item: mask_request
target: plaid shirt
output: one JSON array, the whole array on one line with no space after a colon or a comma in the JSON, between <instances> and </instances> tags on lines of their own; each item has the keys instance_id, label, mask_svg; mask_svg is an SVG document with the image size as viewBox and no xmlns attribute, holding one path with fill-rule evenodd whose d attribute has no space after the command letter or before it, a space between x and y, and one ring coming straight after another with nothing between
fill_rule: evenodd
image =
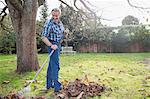
<instances>
[{"instance_id":1,"label":"plaid shirt","mask_svg":"<svg viewBox=\"0 0 150 99\"><path fill-rule=\"evenodd\" d=\"M50 20L47 20L44 26L44 28L42 34L42 38L43 36L48 38L50 40L55 42L59 42L58 43L63 39L64 35L63 36L64 28L62 23L60 20L57 24L53 19L48 19Z\"/></svg>"}]
</instances>

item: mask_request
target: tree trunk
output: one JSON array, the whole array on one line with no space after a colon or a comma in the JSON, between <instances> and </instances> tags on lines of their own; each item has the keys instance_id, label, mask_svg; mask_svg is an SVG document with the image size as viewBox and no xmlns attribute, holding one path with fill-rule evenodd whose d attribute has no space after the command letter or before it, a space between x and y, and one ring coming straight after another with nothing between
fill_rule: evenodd
<instances>
[{"instance_id":1,"label":"tree trunk","mask_svg":"<svg viewBox=\"0 0 150 99\"><path fill-rule=\"evenodd\" d=\"M37 57L37 53L36 36L36 31L35 27L36 21L36 14L38 6L37 0L24 0L24 2L23 9L21 10L16 9L9 1L10 0L6 0L6 1L9 11L12 21L13 26L16 33L16 37L17 51L17 72L21 73L34 70L37 70L39 66Z\"/></svg>"}]
</instances>

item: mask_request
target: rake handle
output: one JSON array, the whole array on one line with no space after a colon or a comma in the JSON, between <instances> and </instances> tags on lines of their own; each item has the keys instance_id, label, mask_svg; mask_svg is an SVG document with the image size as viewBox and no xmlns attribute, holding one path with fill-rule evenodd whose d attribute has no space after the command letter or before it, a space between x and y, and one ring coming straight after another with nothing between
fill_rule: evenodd
<instances>
[{"instance_id":1,"label":"rake handle","mask_svg":"<svg viewBox=\"0 0 150 99\"><path fill-rule=\"evenodd\" d=\"M41 67L37 72L32 81L26 84L25 87L29 86L29 85L35 81L36 81L36 79L38 75L41 71L45 65L50 56L53 54L54 50L52 50L50 54L48 56L44 63L43 63Z\"/></svg>"}]
</instances>

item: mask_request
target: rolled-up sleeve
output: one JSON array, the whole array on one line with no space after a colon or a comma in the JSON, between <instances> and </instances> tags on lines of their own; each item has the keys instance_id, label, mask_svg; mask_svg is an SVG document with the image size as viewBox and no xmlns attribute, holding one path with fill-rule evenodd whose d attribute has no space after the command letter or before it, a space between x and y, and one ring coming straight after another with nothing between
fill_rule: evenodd
<instances>
[{"instance_id":1,"label":"rolled-up sleeve","mask_svg":"<svg viewBox=\"0 0 150 99\"><path fill-rule=\"evenodd\" d=\"M40 38L48 37L49 34L49 30L50 26L49 28L50 22L50 20L47 20L44 25L44 27L42 33L42 37Z\"/></svg>"}]
</instances>

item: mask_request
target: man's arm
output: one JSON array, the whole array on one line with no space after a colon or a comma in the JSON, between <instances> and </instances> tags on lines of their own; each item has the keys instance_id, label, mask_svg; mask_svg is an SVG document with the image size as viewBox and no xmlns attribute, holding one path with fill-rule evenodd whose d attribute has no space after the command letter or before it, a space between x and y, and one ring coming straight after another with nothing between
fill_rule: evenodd
<instances>
[{"instance_id":1,"label":"man's arm","mask_svg":"<svg viewBox=\"0 0 150 99\"><path fill-rule=\"evenodd\" d=\"M42 41L48 46L51 46L52 49L55 50L59 47L57 45L53 45L47 38L48 37L42 37Z\"/></svg>"},{"instance_id":2,"label":"man's arm","mask_svg":"<svg viewBox=\"0 0 150 99\"><path fill-rule=\"evenodd\" d=\"M48 37L42 37L42 41L48 46L52 46L52 43L46 38Z\"/></svg>"}]
</instances>

